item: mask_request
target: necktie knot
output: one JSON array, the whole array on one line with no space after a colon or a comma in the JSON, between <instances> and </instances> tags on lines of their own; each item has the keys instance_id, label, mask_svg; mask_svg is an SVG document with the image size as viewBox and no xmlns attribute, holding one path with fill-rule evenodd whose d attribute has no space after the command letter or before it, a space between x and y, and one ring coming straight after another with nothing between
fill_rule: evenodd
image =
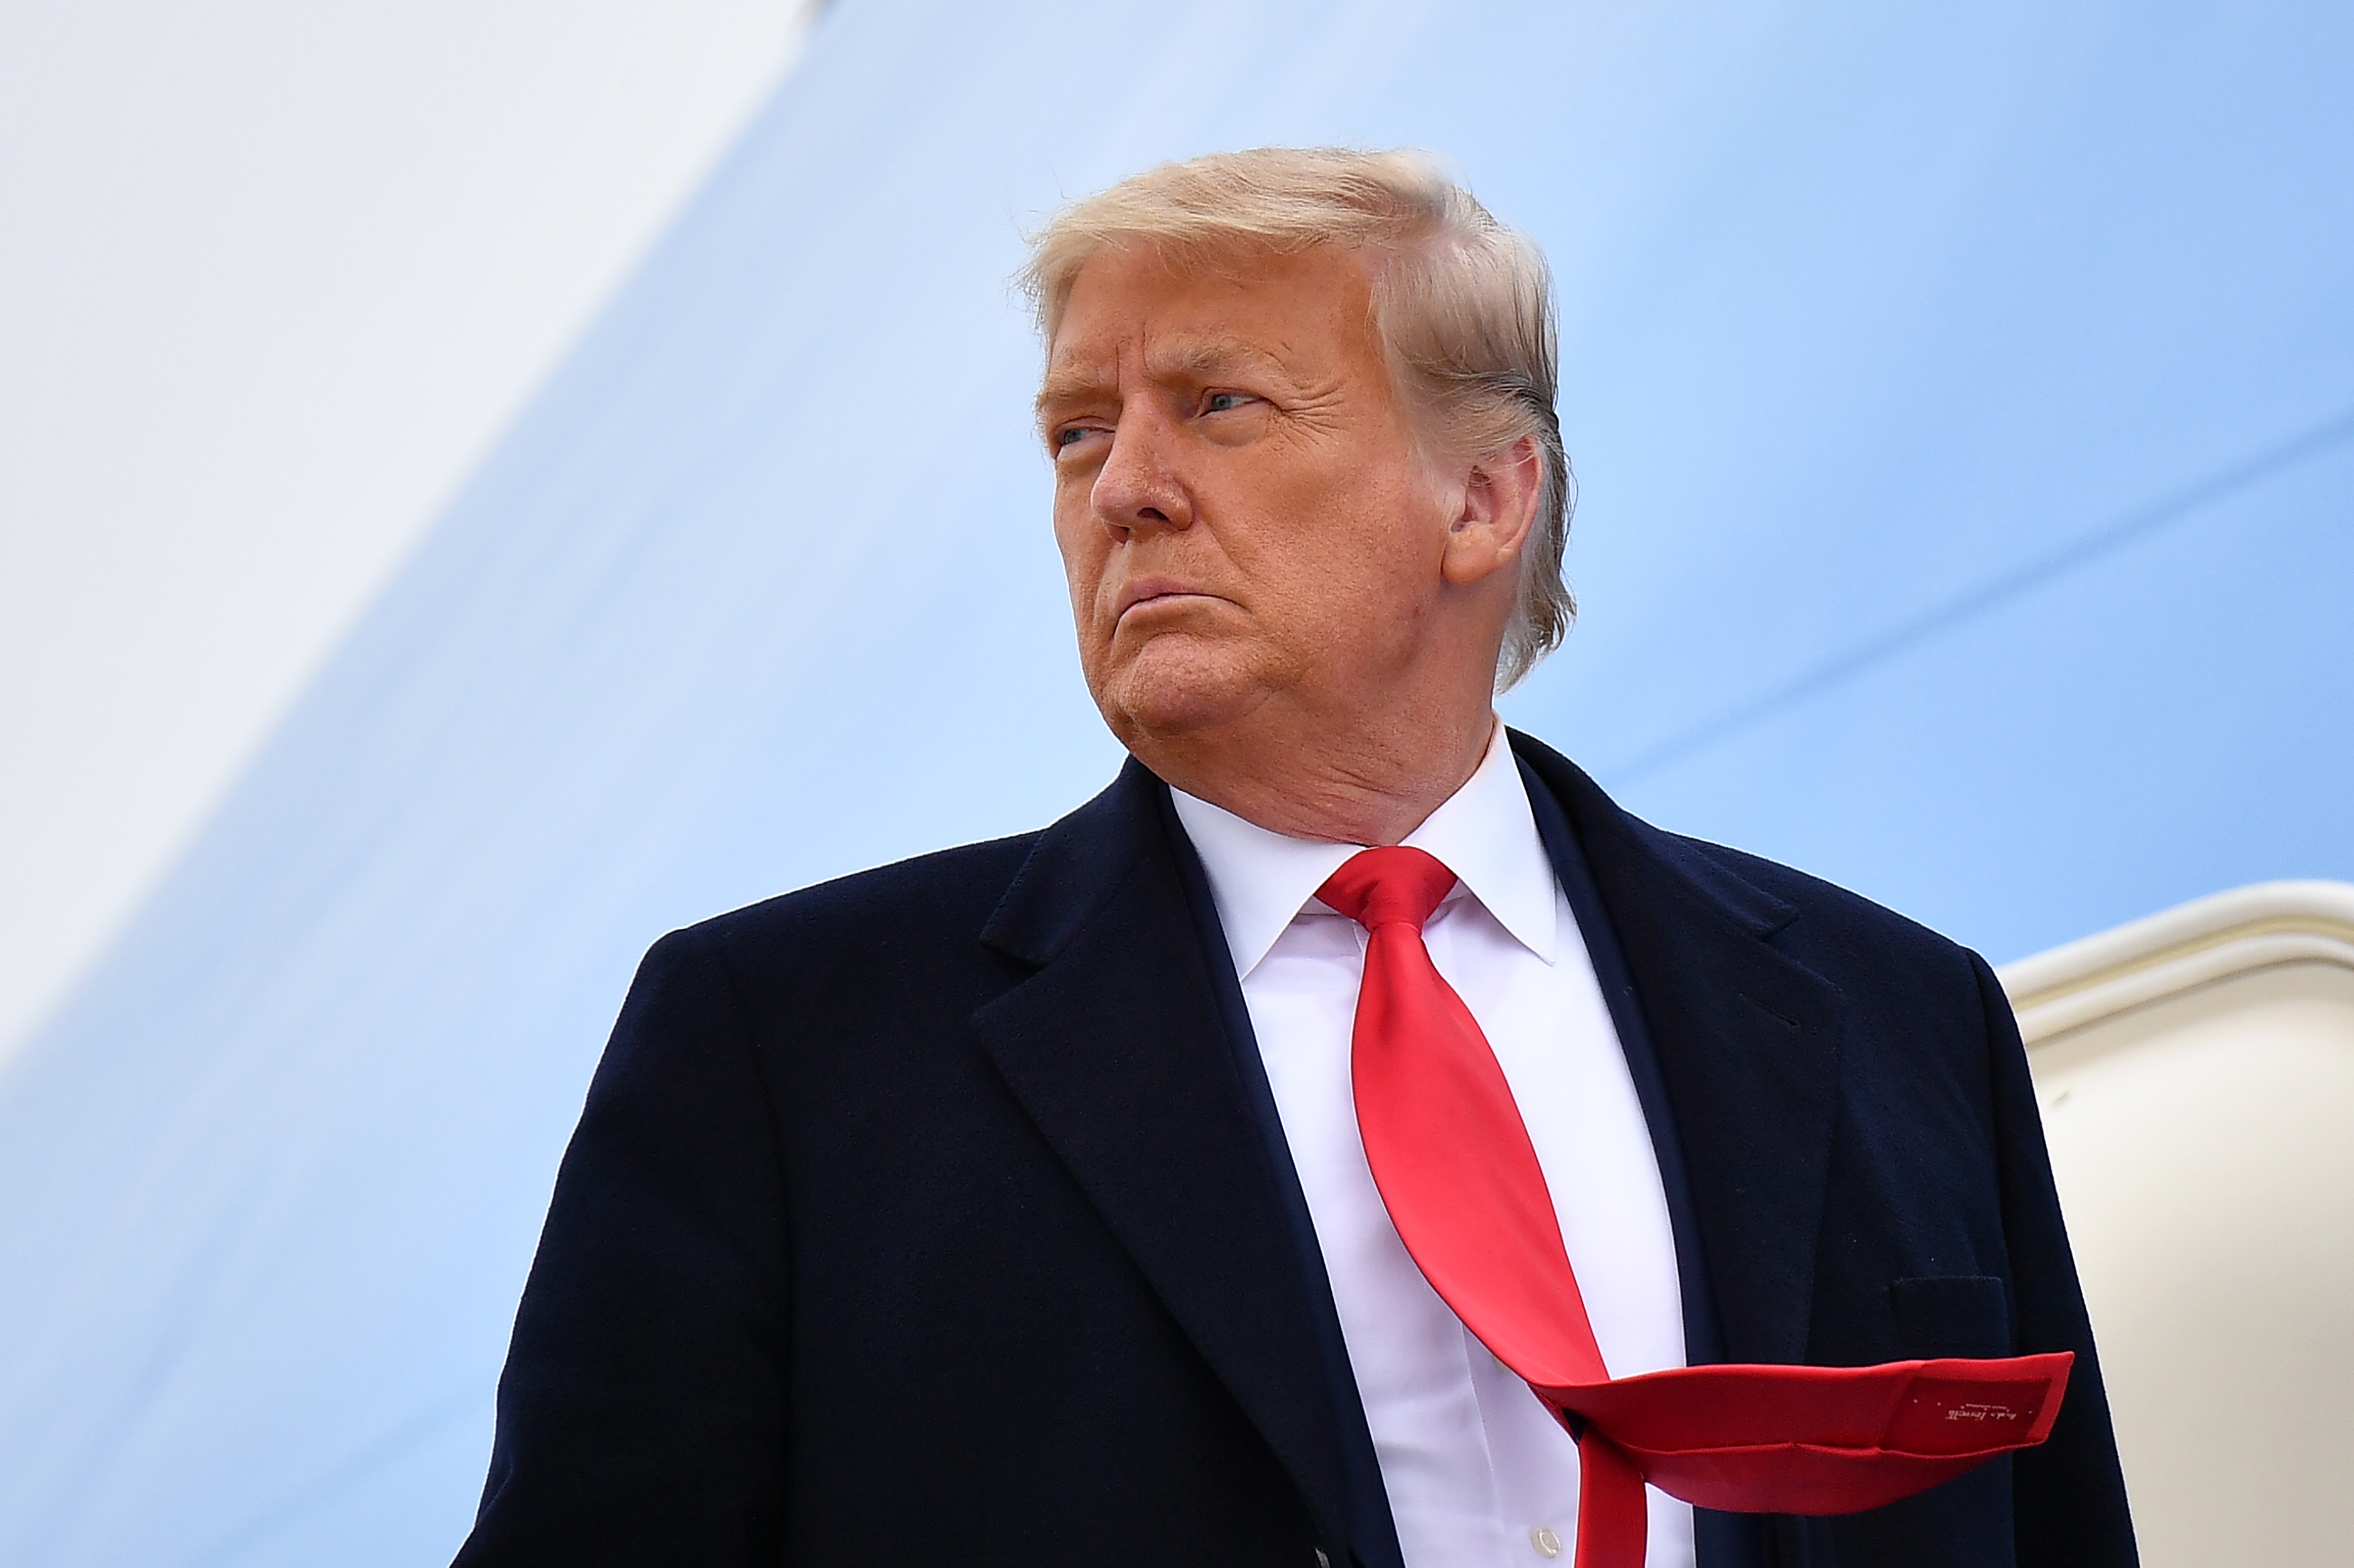
<instances>
[{"instance_id":1,"label":"necktie knot","mask_svg":"<svg viewBox=\"0 0 2354 1568\"><path fill-rule=\"evenodd\" d=\"M1401 846L1386 846L1363 850L1341 866L1319 888L1318 896L1328 906L1372 930L1387 924L1405 923L1419 929L1458 879L1440 860L1422 850Z\"/></svg>"}]
</instances>

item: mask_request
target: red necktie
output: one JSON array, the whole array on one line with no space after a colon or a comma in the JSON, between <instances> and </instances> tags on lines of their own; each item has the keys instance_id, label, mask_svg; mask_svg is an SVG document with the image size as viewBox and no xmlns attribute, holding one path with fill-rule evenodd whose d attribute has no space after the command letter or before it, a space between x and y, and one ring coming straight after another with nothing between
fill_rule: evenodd
<instances>
[{"instance_id":1,"label":"red necktie","mask_svg":"<svg viewBox=\"0 0 2354 1568\"><path fill-rule=\"evenodd\" d=\"M1640 1568L1646 1546L1644 1480L1697 1506L1736 1511L1832 1515L1880 1507L1964 1472L1994 1455L2043 1442L2057 1414L2073 1352L1991 1360L1908 1361L1856 1368L1727 1364L1673 1369L1612 1381L1596 1342L1537 1157L1502 1072L1475 1019L1431 962L1420 929L1457 879L1427 853L1401 846L1362 851L1320 888L1319 897L1370 931L1352 1033L1352 1077L1357 1115L1370 1167L1397 1230L1422 1273L1475 1336L1531 1387L1578 1441L1582 1467L1575 1568Z\"/></svg>"}]
</instances>

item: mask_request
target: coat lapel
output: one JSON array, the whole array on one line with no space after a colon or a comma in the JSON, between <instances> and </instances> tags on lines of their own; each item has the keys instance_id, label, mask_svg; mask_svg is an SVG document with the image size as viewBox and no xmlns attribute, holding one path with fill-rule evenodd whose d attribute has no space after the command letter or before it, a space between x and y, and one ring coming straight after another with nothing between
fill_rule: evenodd
<instances>
[{"instance_id":1,"label":"coat lapel","mask_svg":"<svg viewBox=\"0 0 2354 1568\"><path fill-rule=\"evenodd\" d=\"M1192 1340L1298 1482L1327 1542L1345 1541L1340 1452L1304 1286L1265 1150L1235 1075L1205 959L1158 808L1158 781L1131 761L1108 790L1044 833L982 933L982 941L1037 971L974 1014L970 1022L1001 1075Z\"/></svg>"},{"instance_id":2,"label":"coat lapel","mask_svg":"<svg viewBox=\"0 0 2354 1568\"><path fill-rule=\"evenodd\" d=\"M1540 743L1515 733L1512 745L1554 794L1570 820L1622 948L1665 1080L1729 1361L1797 1363L1806 1353L1814 1268L1838 1094L1840 995L1828 981L1775 949L1770 939L1799 916L1795 906L1747 883L1692 843L1648 826L1617 808L1581 770Z\"/></svg>"}]
</instances>

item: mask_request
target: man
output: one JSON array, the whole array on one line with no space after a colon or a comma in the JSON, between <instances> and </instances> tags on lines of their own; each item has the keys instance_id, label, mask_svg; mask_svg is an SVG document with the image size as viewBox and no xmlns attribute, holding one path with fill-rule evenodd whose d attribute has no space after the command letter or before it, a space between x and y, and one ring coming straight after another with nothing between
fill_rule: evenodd
<instances>
[{"instance_id":1,"label":"man","mask_svg":"<svg viewBox=\"0 0 2354 1568\"><path fill-rule=\"evenodd\" d=\"M1039 238L1029 274L1049 351L1038 410L1087 682L1132 761L1104 794L1043 832L948 852L780 898L663 938L647 958L588 1097L515 1326L489 1486L461 1563L1357 1563L1382 1568L1543 1563L1616 1531L1653 1565L2131 1563L2134 1550L2102 1390L2015 1026L1978 959L1835 887L1630 819L1564 758L1498 724L1491 698L1561 639L1567 475L1554 418L1554 348L1543 259L1420 159L1266 150L1157 169L1068 209ZM1828 1518L1701 1511L1631 1480L1638 1439L1568 1386L1763 1362L1769 1424L1795 1422L1773 1381L1879 1376L1786 1370L2073 1351L2073 1371L2047 1438L1890 1506ZM1533 1367L1510 1296L1590 1374ZM1939 1409L1998 1424L2031 1414L1984 1400ZM1634 1511L1593 1519L1611 1486Z\"/></svg>"}]
</instances>

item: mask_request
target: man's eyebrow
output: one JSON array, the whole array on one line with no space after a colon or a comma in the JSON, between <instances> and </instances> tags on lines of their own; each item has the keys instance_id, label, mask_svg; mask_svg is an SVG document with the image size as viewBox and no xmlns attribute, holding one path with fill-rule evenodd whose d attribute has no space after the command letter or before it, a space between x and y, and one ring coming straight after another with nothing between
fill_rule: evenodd
<instances>
[{"instance_id":1,"label":"man's eyebrow","mask_svg":"<svg viewBox=\"0 0 2354 1568\"><path fill-rule=\"evenodd\" d=\"M1034 401L1034 413L1043 419L1050 409L1105 395L1110 390L1110 383L1098 372L1093 369L1067 370L1050 372L1044 378Z\"/></svg>"},{"instance_id":2,"label":"man's eyebrow","mask_svg":"<svg viewBox=\"0 0 2354 1568\"><path fill-rule=\"evenodd\" d=\"M1278 357L1265 349L1240 339L1214 338L1184 343L1155 368L1207 376L1246 369L1279 370L1283 367Z\"/></svg>"},{"instance_id":3,"label":"man's eyebrow","mask_svg":"<svg viewBox=\"0 0 2354 1568\"><path fill-rule=\"evenodd\" d=\"M1241 339L1214 338L1190 341L1151 355L1150 372L1159 376L1181 376L1206 379L1249 370L1284 372L1281 360L1269 351ZM1112 395L1113 382L1097 369L1065 369L1047 374L1034 401L1034 413L1043 420L1051 409Z\"/></svg>"}]
</instances>

